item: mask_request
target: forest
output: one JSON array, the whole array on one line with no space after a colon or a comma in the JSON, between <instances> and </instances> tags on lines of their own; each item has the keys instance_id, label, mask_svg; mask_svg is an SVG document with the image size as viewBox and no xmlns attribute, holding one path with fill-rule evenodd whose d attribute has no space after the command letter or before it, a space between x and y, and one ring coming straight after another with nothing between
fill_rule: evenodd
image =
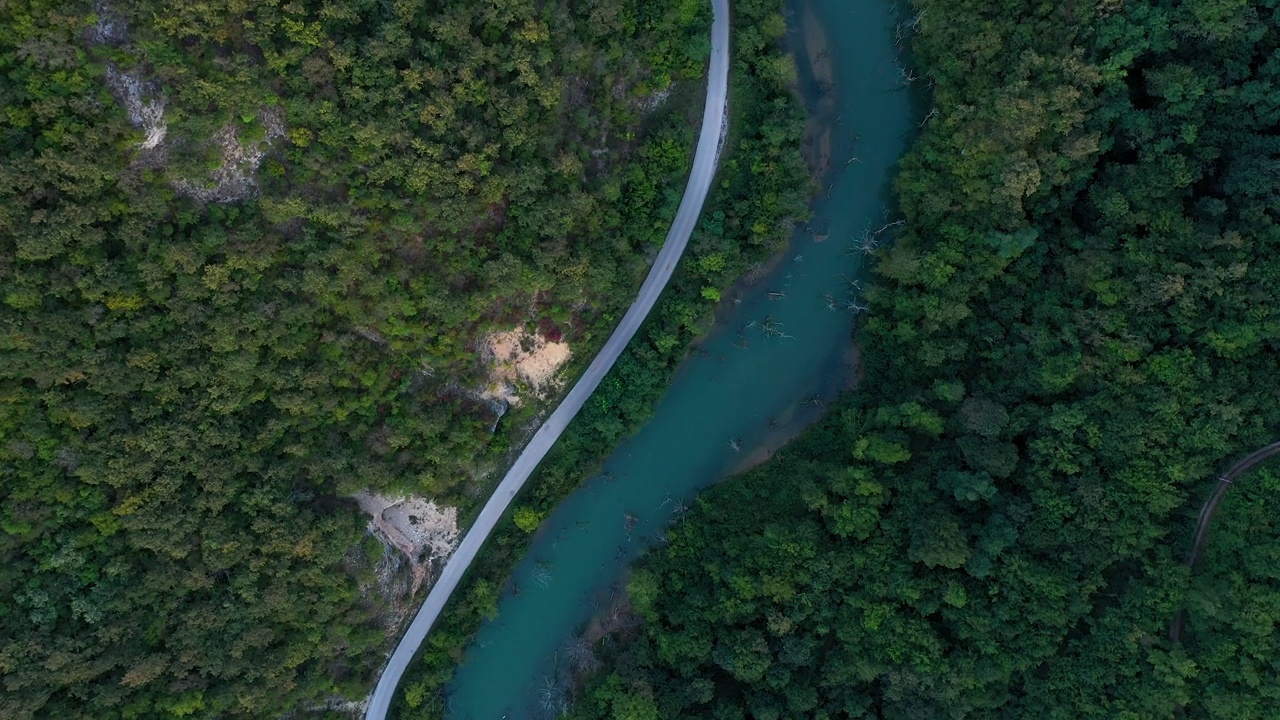
<instances>
[{"instance_id":1,"label":"forest","mask_svg":"<svg viewBox=\"0 0 1280 720\"><path fill-rule=\"evenodd\" d=\"M915 23L905 42L928 96L921 134L901 164L896 184L900 232L875 258L864 320L856 334L863 362L858 389L771 462L710 490L631 575L628 590L641 629L596 650L606 667L590 677L571 716L580 720L843 718L1273 718L1280 700L1280 529L1272 517L1280 495L1280 470L1273 462L1240 479L1227 495L1197 571L1186 568L1196 516L1220 474L1252 450L1280 439L1280 141L1280 20L1274 0L1207 0L1075 3L915 0L902 17ZM1171 621L1181 611L1186 623L1179 643L1170 639Z\"/></svg>"},{"instance_id":2,"label":"forest","mask_svg":"<svg viewBox=\"0 0 1280 720\"><path fill-rule=\"evenodd\" d=\"M591 357L629 302L665 234L687 174L707 52L710 8L698 0L262 0L257 2L12 0L0 8L0 403L0 716L7 718L277 717L286 712L334 712L367 694L394 629L374 570L385 553L348 496L362 489L421 493L470 513L538 408L497 408L474 392L487 373L478 345L492 330L520 327L574 344L575 363ZM755 111L754 130L735 137L718 204L689 248L693 263L622 370L654 395L690 338L708 321L716 292L784 241L809 189L797 153L798 113L776 80ZM534 503L552 504L596 442L612 442L646 411L623 397L617 375L585 420L588 431ZM785 69L776 49L759 63ZM777 35L754 33L757 51Z\"/></svg>"}]
</instances>

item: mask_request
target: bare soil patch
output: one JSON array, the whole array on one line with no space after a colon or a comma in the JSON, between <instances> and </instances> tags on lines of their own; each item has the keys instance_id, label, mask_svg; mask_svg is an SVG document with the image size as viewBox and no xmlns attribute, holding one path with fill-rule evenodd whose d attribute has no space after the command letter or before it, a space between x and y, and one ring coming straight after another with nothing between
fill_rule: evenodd
<instances>
[{"instance_id":1,"label":"bare soil patch","mask_svg":"<svg viewBox=\"0 0 1280 720\"><path fill-rule=\"evenodd\" d=\"M561 379L557 377L558 370L572 357L570 346L563 342L551 342L540 333L533 333L520 328L514 330L491 333L484 341L483 355L491 367L488 385L480 396L492 400L502 400L514 405L520 402L518 388L522 386L528 389L539 399L544 399L550 391L560 387Z\"/></svg>"}]
</instances>

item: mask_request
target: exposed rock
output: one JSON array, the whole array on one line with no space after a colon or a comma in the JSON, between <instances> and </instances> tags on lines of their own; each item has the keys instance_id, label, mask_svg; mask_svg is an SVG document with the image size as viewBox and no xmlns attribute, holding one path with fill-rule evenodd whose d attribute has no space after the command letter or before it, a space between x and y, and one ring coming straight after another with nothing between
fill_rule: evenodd
<instances>
[{"instance_id":1,"label":"exposed rock","mask_svg":"<svg viewBox=\"0 0 1280 720\"><path fill-rule=\"evenodd\" d=\"M106 79L115 96L125 109L130 122L133 126L143 130L144 138L137 148L143 151L152 150L160 146L167 134L168 127L164 117L165 102L163 97L158 95L156 88L142 79L138 72L123 72L109 63L106 68Z\"/></svg>"},{"instance_id":2,"label":"exposed rock","mask_svg":"<svg viewBox=\"0 0 1280 720\"><path fill-rule=\"evenodd\" d=\"M362 491L354 496L361 509L371 517L370 526L383 541L399 550L410 562L413 578L413 584L409 594L414 595L426 579L429 570L438 565L442 566L456 547L459 537L456 508L443 506L421 497L389 497Z\"/></svg>"},{"instance_id":3,"label":"exposed rock","mask_svg":"<svg viewBox=\"0 0 1280 720\"><path fill-rule=\"evenodd\" d=\"M112 7L102 0L98 0L94 5L95 22L89 29L89 40L96 44L119 44L125 42L128 38L128 28L127 23Z\"/></svg>"},{"instance_id":4,"label":"exposed rock","mask_svg":"<svg viewBox=\"0 0 1280 720\"><path fill-rule=\"evenodd\" d=\"M264 128L266 136L262 142L246 143L241 141L234 119L218 131L211 140L220 149L222 161L218 167L211 172L205 182L182 179L174 180L172 184L177 191L200 202L226 203L242 200L253 196L257 191L256 172L270 144L284 135L283 113L277 108L260 108L257 118Z\"/></svg>"},{"instance_id":5,"label":"exposed rock","mask_svg":"<svg viewBox=\"0 0 1280 720\"><path fill-rule=\"evenodd\" d=\"M665 87L656 91L649 96L635 99L632 104L635 109L645 114L651 113L666 103L670 97L674 86L669 84Z\"/></svg>"},{"instance_id":6,"label":"exposed rock","mask_svg":"<svg viewBox=\"0 0 1280 720\"><path fill-rule=\"evenodd\" d=\"M178 178L171 180L171 185L180 193L201 202L228 203L252 197L258 189L255 176L268 147L285 135L284 113L280 108L267 106L258 109L257 118L265 133L261 142L246 143L241 140L234 120L221 128L208 140L196 139L193 143L200 147L216 144L221 154L221 163L204 179ZM141 154L139 161L148 166L161 167L165 164L169 125L164 118L165 98L139 67L125 71L108 62L104 78L114 95L124 108L131 124L143 131L144 137L137 147ZM91 43L119 45L128 42L127 22L106 2L99 0L94 7L96 21L86 32Z\"/></svg>"}]
</instances>

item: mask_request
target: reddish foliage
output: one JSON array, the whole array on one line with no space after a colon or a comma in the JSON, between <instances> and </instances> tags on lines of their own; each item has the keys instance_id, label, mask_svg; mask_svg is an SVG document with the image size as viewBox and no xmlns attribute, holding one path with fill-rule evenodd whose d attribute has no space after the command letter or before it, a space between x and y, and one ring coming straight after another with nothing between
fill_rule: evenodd
<instances>
[{"instance_id":1,"label":"reddish foliage","mask_svg":"<svg viewBox=\"0 0 1280 720\"><path fill-rule=\"evenodd\" d=\"M549 342L560 342L563 338L563 332L554 322L551 318L544 316L539 319L539 333Z\"/></svg>"}]
</instances>

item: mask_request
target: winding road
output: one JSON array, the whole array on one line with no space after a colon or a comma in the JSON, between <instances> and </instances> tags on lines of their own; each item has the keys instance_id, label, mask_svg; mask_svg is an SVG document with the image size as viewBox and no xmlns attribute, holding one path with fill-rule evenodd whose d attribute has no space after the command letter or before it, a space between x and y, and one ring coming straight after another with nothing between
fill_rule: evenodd
<instances>
[{"instance_id":1,"label":"winding road","mask_svg":"<svg viewBox=\"0 0 1280 720\"><path fill-rule=\"evenodd\" d=\"M1226 492L1240 476L1248 472L1264 461L1274 456L1280 456L1280 442L1276 442L1259 449L1238 462L1224 474L1220 476L1219 481L1210 497L1203 507L1199 515L1192 548L1187 565L1193 572L1198 565L1211 524L1220 503ZM1169 637L1172 642L1177 643L1181 642L1184 623L1184 612L1180 609L1175 615L1170 627Z\"/></svg>"},{"instance_id":2,"label":"winding road","mask_svg":"<svg viewBox=\"0 0 1280 720\"><path fill-rule=\"evenodd\" d=\"M725 120L729 58L729 0L712 0L713 14L708 85L702 124L690 177L674 220L663 245L634 302L587 370L526 446L447 563L380 676L366 711L365 720L384 720L401 677L457 585L508 506L547 453L619 357L656 302L670 278L694 228L715 173L719 140Z\"/></svg>"}]
</instances>

